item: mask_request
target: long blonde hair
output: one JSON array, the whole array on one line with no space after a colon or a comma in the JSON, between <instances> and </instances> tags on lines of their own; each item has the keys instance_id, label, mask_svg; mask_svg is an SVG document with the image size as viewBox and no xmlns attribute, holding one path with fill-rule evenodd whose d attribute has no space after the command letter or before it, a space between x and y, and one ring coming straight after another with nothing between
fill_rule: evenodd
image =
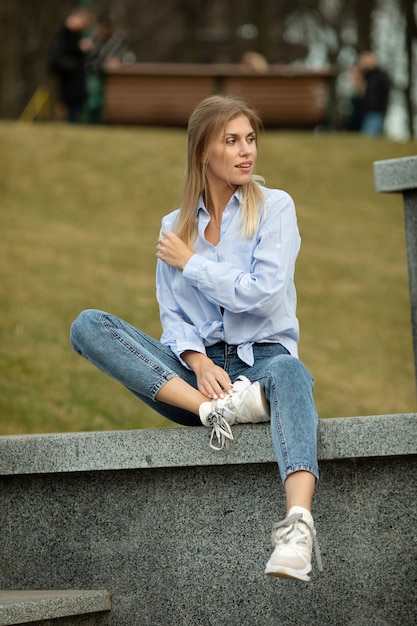
<instances>
[{"instance_id":1,"label":"long blonde hair","mask_svg":"<svg viewBox=\"0 0 417 626\"><path fill-rule=\"evenodd\" d=\"M215 95L207 98L199 104L189 118L188 129L188 142L187 163L184 182L183 197L176 230L176 234L189 245L193 244L197 234L196 211L199 195L203 194L207 198L207 183L205 173L206 168L205 159L214 141L221 129L225 129L229 121L242 114L246 116L255 132L257 138L262 126L260 118L246 103L239 99L229 96ZM264 180L260 177L252 176L252 180L240 187L239 199L241 203L242 217L242 237L252 236L258 227L260 216L258 207L262 206L265 210L265 199L258 184Z\"/></svg>"}]
</instances>

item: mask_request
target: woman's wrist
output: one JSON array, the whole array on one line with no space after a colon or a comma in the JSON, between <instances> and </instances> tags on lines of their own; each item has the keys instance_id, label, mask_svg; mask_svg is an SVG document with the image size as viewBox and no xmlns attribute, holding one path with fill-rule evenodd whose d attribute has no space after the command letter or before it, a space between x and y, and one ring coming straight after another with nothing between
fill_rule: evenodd
<instances>
[{"instance_id":1,"label":"woman's wrist","mask_svg":"<svg viewBox=\"0 0 417 626\"><path fill-rule=\"evenodd\" d=\"M181 357L186 364L195 372L201 365L205 361L210 361L209 357L207 355L197 351L189 350L182 353Z\"/></svg>"}]
</instances>

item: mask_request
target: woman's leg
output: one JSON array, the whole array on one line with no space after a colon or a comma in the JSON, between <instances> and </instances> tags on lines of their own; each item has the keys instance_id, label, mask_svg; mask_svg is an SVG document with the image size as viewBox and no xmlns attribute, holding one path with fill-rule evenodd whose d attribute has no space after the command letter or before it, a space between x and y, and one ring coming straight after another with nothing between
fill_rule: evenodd
<instances>
[{"instance_id":1,"label":"woman's leg","mask_svg":"<svg viewBox=\"0 0 417 626\"><path fill-rule=\"evenodd\" d=\"M160 402L172 405L178 408L184 409L197 415L199 414L199 409L202 403L207 401L207 397L202 394L195 388L178 376L169 380L160 388L155 397Z\"/></svg>"},{"instance_id":2,"label":"woman's leg","mask_svg":"<svg viewBox=\"0 0 417 626\"><path fill-rule=\"evenodd\" d=\"M287 494L293 504L298 489L304 502L311 500L311 492L318 477L317 446L317 435L318 417L313 398L314 381L311 375L299 359L283 354L269 361L265 368L262 383L264 387L266 396L270 404L271 416L271 432L274 449L278 463L282 480L285 485ZM304 473L312 474L314 480L307 478ZM291 481L287 482L292 475Z\"/></svg>"},{"instance_id":3,"label":"woman's leg","mask_svg":"<svg viewBox=\"0 0 417 626\"><path fill-rule=\"evenodd\" d=\"M315 489L316 479L312 473L307 471L298 471L289 475L286 479L284 484L286 497L286 509L287 515L293 506L299 506L311 512L313 498Z\"/></svg>"},{"instance_id":4,"label":"woman's leg","mask_svg":"<svg viewBox=\"0 0 417 626\"><path fill-rule=\"evenodd\" d=\"M311 483L315 484L318 474L317 451L317 435L318 417L313 398L314 379L300 360L290 355L283 346L274 344L256 344L253 346L255 362L252 367L245 366L239 359L230 361L229 374L233 381L240 373L246 376L253 382L257 380L261 383L270 406L272 442L282 481L288 494L289 501L293 504L294 492L305 493L304 502L311 499ZM304 472L313 475L314 480L305 476ZM294 477L288 482L290 476Z\"/></svg>"},{"instance_id":5,"label":"woman's leg","mask_svg":"<svg viewBox=\"0 0 417 626\"><path fill-rule=\"evenodd\" d=\"M317 446L317 434L318 418L312 395L314 382L309 372L299 360L287 354L282 354L263 362L263 373L261 381L270 404L272 441L286 495L286 518L276 526L274 537L274 550L266 566L265 573L272 576L296 579L308 582L310 579L312 546L316 545L316 553L319 570L322 570L320 555L316 541L314 523L311 513L311 509L316 481L318 477Z\"/></svg>"},{"instance_id":6,"label":"woman's leg","mask_svg":"<svg viewBox=\"0 0 417 626\"><path fill-rule=\"evenodd\" d=\"M207 399L196 389L195 374L181 364L169 348L115 316L96 310L86 310L81 313L72 325L70 337L74 350L91 362L102 371L122 384L155 410L170 419L184 425L201 425L198 415L198 406Z\"/></svg>"}]
</instances>

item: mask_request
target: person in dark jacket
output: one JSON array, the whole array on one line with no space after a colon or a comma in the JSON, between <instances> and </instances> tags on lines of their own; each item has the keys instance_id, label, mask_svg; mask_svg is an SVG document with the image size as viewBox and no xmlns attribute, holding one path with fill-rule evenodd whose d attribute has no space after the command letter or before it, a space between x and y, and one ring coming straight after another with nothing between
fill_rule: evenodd
<instances>
[{"instance_id":1,"label":"person in dark jacket","mask_svg":"<svg viewBox=\"0 0 417 626\"><path fill-rule=\"evenodd\" d=\"M93 124L102 122L104 99L104 82L106 71L110 69L115 69L123 65L124 61L129 58L127 44L127 39L125 33L116 28L111 15L107 13L98 16L92 38L93 45L86 58L86 81L87 95L84 107L85 121Z\"/></svg>"},{"instance_id":2,"label":"person in dark jacket","mask_svg":"<svg viewBox=\"0 0 417 626\"><path fill-rule=\"evenodd\" d=\"M372 51L363 51L359 57L359 68L363 75L365 83L360 109L361 121L360 132L367 135L379 136L383 134L384 124L388 103L390 87L389 78L385 71L380 68L376 57Z\"/></svg>"},{"instance_id":3,"label":"person in dark jacket","mask_svg":"<svg viewBox=\"0 0 417 626\"><path fill-rule=\"evenodd\" d=\"M80 9L71 13L67 18L57 34L52 44L50 54L50 68L57 77L58 81L58 99L65 106L67 113L67 121L73 123L81 121L83 107L86 97L86 88L85 59L92 46L91 40L83 36L84 32L92 25L94 18L92 13L84 9Z\"/></svg>"}]
</instances>

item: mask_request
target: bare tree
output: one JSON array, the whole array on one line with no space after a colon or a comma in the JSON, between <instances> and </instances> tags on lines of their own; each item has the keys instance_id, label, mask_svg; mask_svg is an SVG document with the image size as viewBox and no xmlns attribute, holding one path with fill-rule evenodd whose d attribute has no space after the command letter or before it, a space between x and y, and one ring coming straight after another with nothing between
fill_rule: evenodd
<instances>
[{"instance_id":1,"label":"bare tree","mask_svg":"<svg viewBox=\"0 0 417 626\"><path fill-rule=\"evenodd\" d=\"M417 3L413 0L401 0L402 5L402 9L404 13L406 25L406 35L405 42L407 62L407 74L408 82L405 91L406 105L408 117L409 133L411 137L415 137L415 111L413 97L415 82L415 73L413 53L415 45L417 47Z\"/></svg>"},{"instance_id":2,"label":"bare tree","mask_svg":"<svg viewBox=\"0 0 417 626\"><path fill-rule=\"evenodd\" d=\"M0 5L0 116L14 118L19 116L25 105L39 86L51 85L51 77L48 71L48 52L50 44L56 31L73 4L69 1L57 3L53 0L43 0L39 2L33 2L29 0L1 0Z\"/></svg>"},{"instance_id":3,"label":"bare tree","mask_svg":"<svg viewBox=\"0 0 417 626\"><path fill-rule=\"evenodd\" d=\"M3 116L8 117L15 117L18 109L20 81L20 44L18 35L19 31L19 5L13 0L3 0L0 4L0 110Z\"/></svg>"},{"instance_id":4,"label":"bare tree","mask_svg":"<svg viewBox=\"0 0 417 626\"><path fill-rule=\"evenodd\" d=\"M358 42L357 46L359 50L371 50L372 48L371 34L372 26L372 18L376 3L375 0L355 0L352 3L352 10L355 16L358 35Z\"/></svg>"}]
</instances>

